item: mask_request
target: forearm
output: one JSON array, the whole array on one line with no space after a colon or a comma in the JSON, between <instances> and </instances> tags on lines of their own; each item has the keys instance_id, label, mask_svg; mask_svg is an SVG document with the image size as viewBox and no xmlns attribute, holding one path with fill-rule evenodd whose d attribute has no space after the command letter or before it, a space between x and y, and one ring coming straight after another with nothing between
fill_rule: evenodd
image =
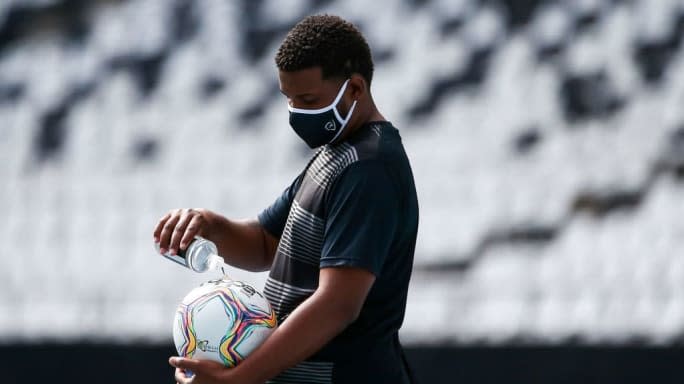
<instances>
[{"instance_id":1,"label":"forearm","mask_svg":"<svg viewBox=\"0 0 684 384\"><path fill-rule=\"evenodd\" d=\"M207 220L209 224L202 235L216 244L219 253L224 259L227 264L250 271L261 271L269 269L273 250L270 250L259 222L253 219L237 220L232 220L205 209L202 213Z\"/></svg>"},{"instance_id":2,"label":"forearm","mask_svg":"<svg viewBox=\"0 0 684 384\"><path fill-rule=\"evenodd\" d=\"M313 295L300 304L260 347L234 368L227 369L217 362L172 357L169 362L176 368L176 378L179 383L190 383L184 375L188 370L193 371L197 383L228 384L261 384L310 357L344 330L347 326L358 318L367 296L375 280L375 276L367 270L352 267L348 268L321 268L318 287Z\"/></svg>"},{"instance_id":3,"label":"forearm","mask_svg":"<svg viewBox=\"0 0 684 384\"><path fill-rule=\"evenodd\" d=\"M245 379L239 383L262 383L311 356L347 327L356 316L355 311L342 305L331 301L319 293L315 293L294 311L290 315L259 348L236 368L236 375Z\"/></svg>"}]
</instances>

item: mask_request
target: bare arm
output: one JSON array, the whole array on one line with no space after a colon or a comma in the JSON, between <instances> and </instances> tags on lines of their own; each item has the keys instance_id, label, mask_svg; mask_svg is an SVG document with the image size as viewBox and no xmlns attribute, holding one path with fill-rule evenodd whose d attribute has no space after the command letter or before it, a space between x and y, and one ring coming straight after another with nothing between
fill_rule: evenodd
<instances>
[{"instance_id":1,"label":"bare arm","mask_svg":"<svg viewBox=\"0 0 684 384\"><path fill-rule=\"evenodd\" d=\"M375 276L368 271L358 268L323 268L320 273L320 284L315 293L294 310L287 319L276 329L272 335L245 360L235 368L229 369L212 362L181 358L172 358L169 363L178 368L175 379L182 384L193 382L204 383L238 383L242 384L262 383L286 369L295 365L312 355L341 332L358 317L367 295L375 280ZM196 376L195 381L191 381L185 377L183 370L192 370Z\"/></svg>"},{"instance_id":2,"label":"bare arm","mask_svg":"<svg viewBox=\"0 0 684 384\"><path fill-rule=\"evenodd\" d=\"M224 257L225 262L235 267L251 271L262 271L270 268L278 243L278 239L269 234L255 219L241 220L231 220L223 216L205 209L178 209L170 212L160 219L154 231L154 241L158 242L162 253L168 252L175 254L180 249L184 251L196 235L204 237L216 244L220 255Z\"/></svg>"},{"instance_id":3,"label":"bare arm","mask_svg":"<svg viewBox=\"0 0 684 384\"><path fill-rule=\"evenodd\" d=\"M207 211L211 223L204 235L208 239L214 242L217 246L220 254L228 264L243 269L251 271L262 271L270 269L278 243L278 239L269 234L256 219L231 220L224 217Z\"/></svg>"}]
</instances>

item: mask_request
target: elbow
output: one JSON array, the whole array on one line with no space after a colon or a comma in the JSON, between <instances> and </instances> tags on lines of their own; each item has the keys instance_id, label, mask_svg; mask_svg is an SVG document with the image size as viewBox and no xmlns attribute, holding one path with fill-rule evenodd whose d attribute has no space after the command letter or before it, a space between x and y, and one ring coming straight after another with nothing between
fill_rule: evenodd
<instances>
[{"instance_id":1,"label":"elbow","mask_svg":"<svg viewBox=\"0 0 684 384\"><path fill-rule=\"evenodd\" d=\"M344 295L326 291L319 288L310 299L312 304L317 308L317 312L323 316L321 320L337 329L340 332L356 321L360 315L362 306L354 302Z\"/></svg>"},{"instance_id":2,"label":"elbow","mask_svg":"<svg viewBox=\"0 0 684 384\"><path fill-rule=\"evenodd\" d=\"M366 303L367 297L372 286L375 278L373 274L365 270L358 268L323 268L321 271L321 276L318 289L315 294L320 298L321 305L325 307L330 315L328 318L345 328L358 320Z\"/></svg>"},{"instance_id":3,"label":"elbow","mask_svg":"<svg viewBox=\"0 0 684 384\"><path fill-rule=\"evenodd\" d=\"M360 315L361 311L359 309L358 311L351 313L346 317L346 320L345 327L348 326L357 321Z\"/></svg>"},{"instance_id":4,"label":"elbow","mask_svg":"<svg viewBox=\"0 0 684 384\"><path fill-rule=\"evenodd\" d=\"M359 317L361 313L362 305L352 302L339 301L335 303L334 308L335 317L338 321L340 325L343 329L355 322Z\"/></svg>"}]
</instances>

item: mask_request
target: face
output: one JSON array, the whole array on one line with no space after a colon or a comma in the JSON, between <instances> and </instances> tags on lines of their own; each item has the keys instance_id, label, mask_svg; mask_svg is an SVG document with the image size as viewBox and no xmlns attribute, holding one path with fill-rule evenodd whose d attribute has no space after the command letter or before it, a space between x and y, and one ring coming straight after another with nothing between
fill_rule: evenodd
<instances>
[{"instance_id":1,"label":"face","mask_svg":"<svg viewBox=\"0 0 684 384\"><path fill-rule=\"evenodd\" d=\"M300 109L317 109L325 107L331 104L334 100L344 82L344 79L323 79L322 72L320 67L315 67L292 72L279 71L280 92L287 97L288 104L292 107ZM341 100L337 106L341 114L346 115L352 102L350 86L345 91Z\"/></svg>"},{"instance_id":2,"label":"face","mask_svg":"<svg viewBox=\"0 0 684 384\"><path fill-rule=\"evenodd\" d=\"M321 68L315 67L303 70L291 72L279 71L280 90L287 98L290 115L290 124L296 133L313 149L323 145L336 143L348 136L354 124L354 110L358 103L357 99L351 99L360 95L354 90L355 86L349 86L353 82L358 82L358 79L331 79L323 80Z\"/></svg>"}]
</instances>

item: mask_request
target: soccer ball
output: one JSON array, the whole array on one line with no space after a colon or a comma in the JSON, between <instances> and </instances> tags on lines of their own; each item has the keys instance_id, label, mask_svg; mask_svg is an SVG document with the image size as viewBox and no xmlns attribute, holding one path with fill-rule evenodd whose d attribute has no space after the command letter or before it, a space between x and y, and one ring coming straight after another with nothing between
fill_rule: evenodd
<instances>
[{"instance_id":1,"label":"soccer ball","mask_svg":"<svg viewBox=\"0 0 684 384\"><path fill-rule=\"evenodd\" d=\"M173 327L173 339L179 356L214 361L221 363L228 367L233 367L245 358L270 335L277 325L276 315L265 297L252 287L242 282L225 279L207 281L190 291L179 305L175 315Z\"/></svg>"}]
</instances>

